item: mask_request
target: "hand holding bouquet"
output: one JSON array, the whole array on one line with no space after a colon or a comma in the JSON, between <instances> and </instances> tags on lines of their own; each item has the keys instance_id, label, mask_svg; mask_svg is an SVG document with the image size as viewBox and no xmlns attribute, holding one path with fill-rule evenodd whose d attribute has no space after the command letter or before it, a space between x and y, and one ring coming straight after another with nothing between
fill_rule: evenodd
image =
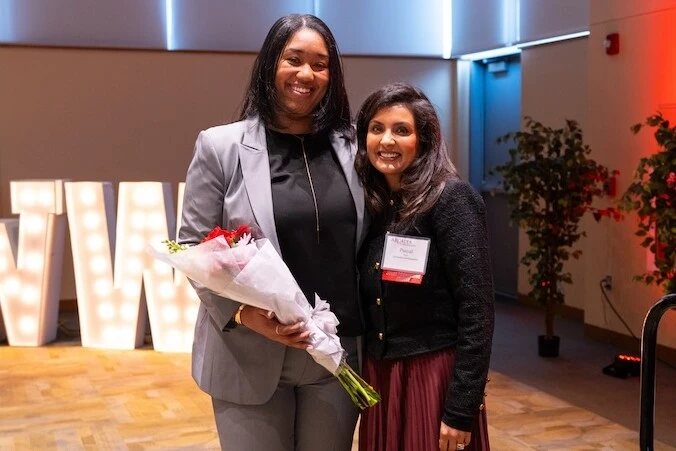
<instances>
[{"instance_id":1,"label":"hand holding bouquet","mask_svg":"<svg viewBox=\"0 0 676 451\"><path fill-rule=\"evenodd\" d=\"M356 405L361 409L374 405L380 400L379 396L345 361L346 354L336 333L338 321L327 302L316 296L314 309L308 302L288 268L267 238L253 240L248 226L241 226L235 231L224 230L217 227L198 245L187 248L172 241L165 241L166 246L162 248L149 247L148 251L155 257L167 263L183 273L194 282L223 297L254 307L273 312L282 324L303 323L303 331L310 332L308 340L310 346L307 350L315 361L337 377Z\"/></svg>"}]
</instances>

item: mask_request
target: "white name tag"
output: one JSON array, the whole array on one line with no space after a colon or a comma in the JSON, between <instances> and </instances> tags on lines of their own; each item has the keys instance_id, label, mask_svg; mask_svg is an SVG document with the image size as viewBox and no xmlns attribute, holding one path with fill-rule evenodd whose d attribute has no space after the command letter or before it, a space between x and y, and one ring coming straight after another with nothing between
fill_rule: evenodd
<instances>
[{"instance_id":1,"label":"white name tag","mask_svg":"<svg viewBox=\"0 0 676 451\"><path fill-rule=\"evenodd\" d=\"M386 236L381 266L383 270L387 270L421 275L425 274L427 264L430 242L429 238L414 237L410 236L387 233Z\"/></svg>"}]
</instances>

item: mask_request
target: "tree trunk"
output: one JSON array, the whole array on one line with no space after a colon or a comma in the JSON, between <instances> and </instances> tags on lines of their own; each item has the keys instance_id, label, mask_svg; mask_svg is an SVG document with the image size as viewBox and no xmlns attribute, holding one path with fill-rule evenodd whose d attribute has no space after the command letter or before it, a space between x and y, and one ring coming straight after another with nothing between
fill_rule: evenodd
<instances>
[{"instance_id":1,"label":"tree trunk","mask_svg":"<svg viewBox=\"0 0 676 451\"><path fill-rule=\"evenodd\" d=\"M554 319L556 311L556 306L551 300L547 300L545 307L545 337L550 340L554 335Z\"/></svg>"}]
</instances>

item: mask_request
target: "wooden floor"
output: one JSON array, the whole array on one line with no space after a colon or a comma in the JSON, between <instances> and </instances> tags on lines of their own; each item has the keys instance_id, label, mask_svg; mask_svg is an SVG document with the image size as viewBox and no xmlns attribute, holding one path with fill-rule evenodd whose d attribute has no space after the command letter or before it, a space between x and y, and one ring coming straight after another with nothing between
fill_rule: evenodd
<instances>
[{"instance_id":1,"label":"wooden floor","mask_svg":"<svg viewBox=\"0 0 676 451\"><path fill-rule=\"evenodd\" d=\"M204 450L219 449L209 399L195 385L190 376L190 356L186 354L166 354L147 349L131 351L104 351L60 344L37 348L0 347L0 450ZM638 450L638 434L603 418L538 391L493 371L489 385L487 400L491 441L493 451L526 450ZM656 450L676 450L656 442Z\"/></svg>"}]
</instances>

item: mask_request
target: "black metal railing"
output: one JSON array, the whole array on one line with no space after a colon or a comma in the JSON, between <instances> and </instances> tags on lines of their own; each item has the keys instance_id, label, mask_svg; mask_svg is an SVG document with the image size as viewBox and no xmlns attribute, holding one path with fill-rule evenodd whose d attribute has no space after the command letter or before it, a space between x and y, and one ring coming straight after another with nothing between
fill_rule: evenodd
<instances>
[{"instance_id":1,"label":"black metal railing","mask_svg":"<svg viewBox=\"0 0 676 451\"><path fill-rule=\"evenodd\" d=\"M659 299L647 313L643 326L641 349L640 399L640 451L654 451L654 424L656 368L656 360L657 332L660 320L669 309L676 309L676 294L670 294Z\"/></svg>"}]
</instances>

